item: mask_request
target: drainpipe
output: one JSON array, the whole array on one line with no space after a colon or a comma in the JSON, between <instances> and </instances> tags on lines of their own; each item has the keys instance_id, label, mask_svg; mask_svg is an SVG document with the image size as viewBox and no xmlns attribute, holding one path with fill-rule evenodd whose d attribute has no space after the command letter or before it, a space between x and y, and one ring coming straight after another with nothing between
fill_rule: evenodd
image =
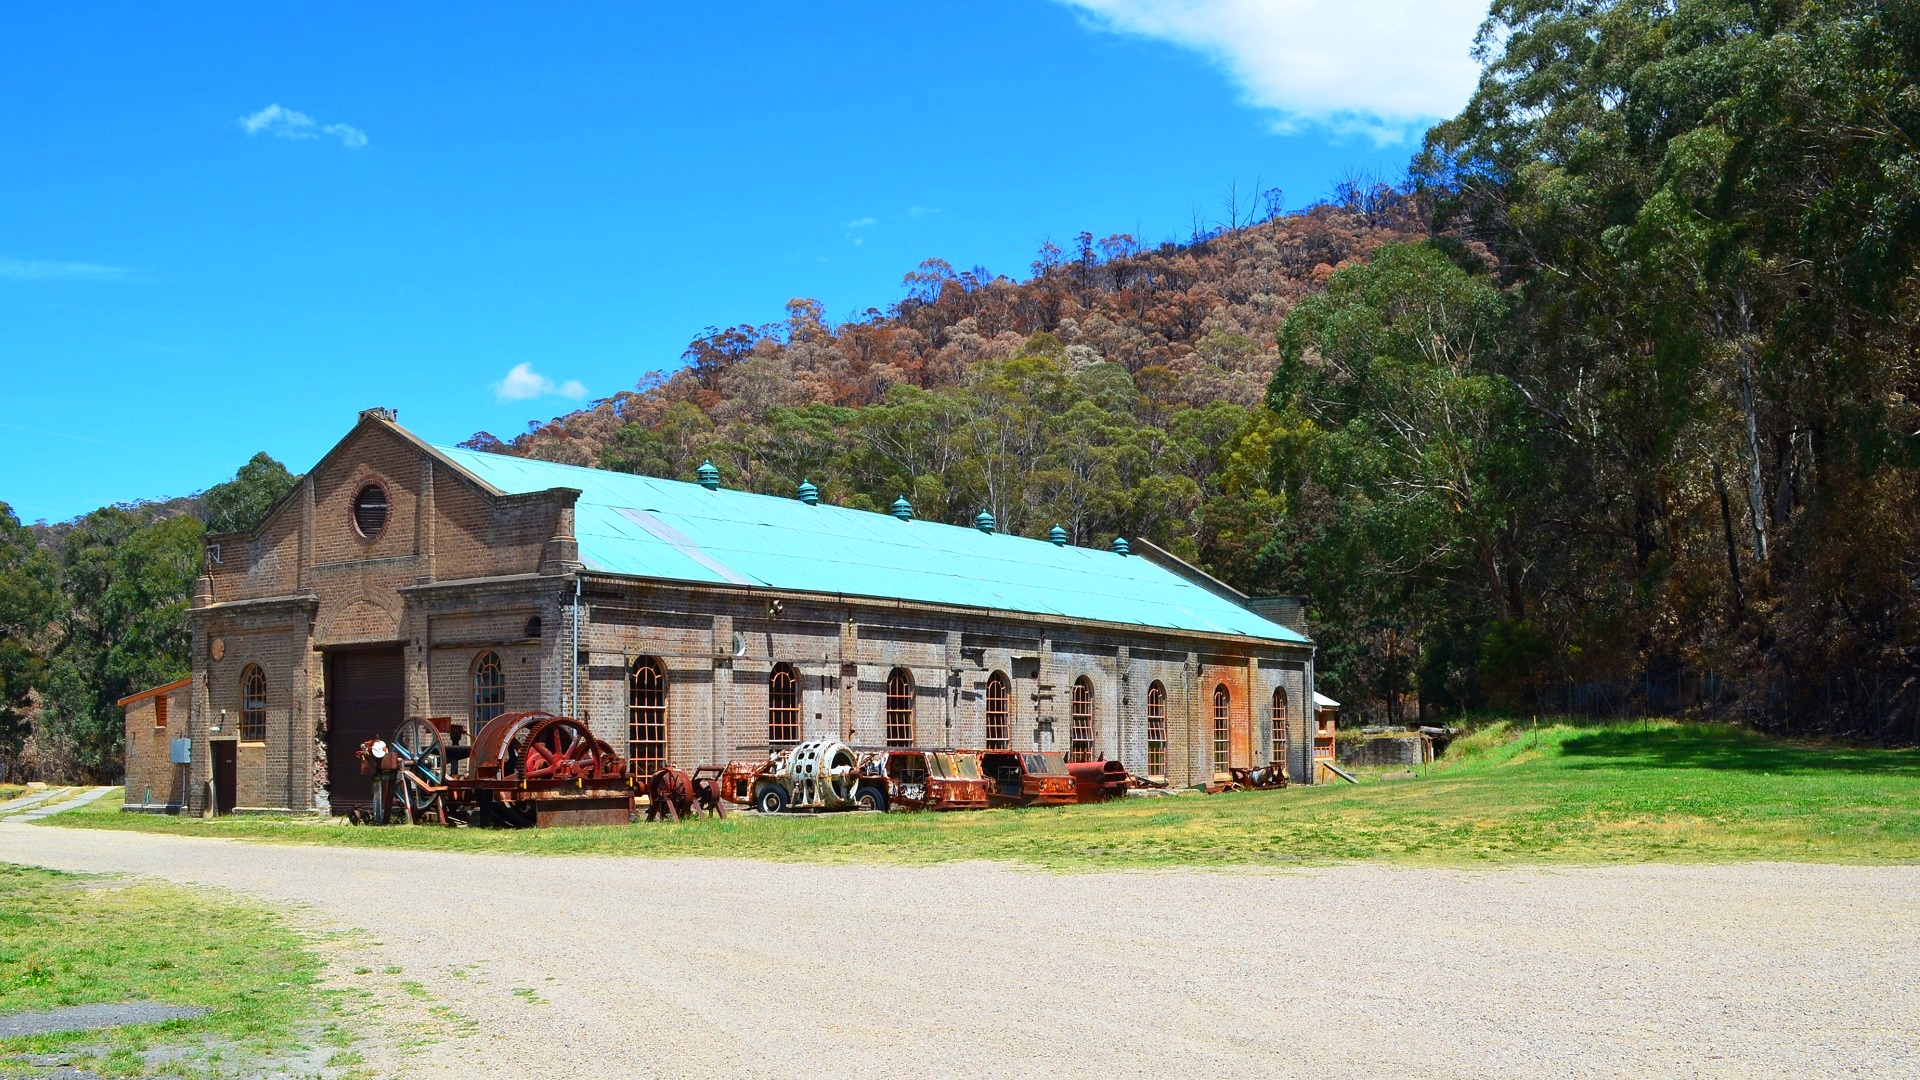
<instances>
[{"instance_id":1,"label":"drainpipe","mask_svg":"<svg viewBox=\"0 0 1920 1080\"><path fill-rule=\"evenodd\" d=\"M572 655L571 682L572 712L575 718L585 723L578 696L579 684L580 607L582 594L580 575L576 574L574 601L572 616Z\"/></svg>"}]
</instances>

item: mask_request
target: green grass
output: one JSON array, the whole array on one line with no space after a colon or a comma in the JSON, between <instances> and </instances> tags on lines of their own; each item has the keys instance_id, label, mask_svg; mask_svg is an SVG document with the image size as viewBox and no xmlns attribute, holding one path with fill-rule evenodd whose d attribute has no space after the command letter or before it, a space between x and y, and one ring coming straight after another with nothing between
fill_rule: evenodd
<instances>
[{"instance_id":1,"label":"green grass","mask_svg":"<svg viewBox=\"0 0 1920 1080\"><path fill-rule=\"evenodd\" d=\"M29 790L25 785L21 785L0 783L0 802L7 801L25 794Z\"/></svg>"},{"instance_id":2,"label":"green grass","mask_svg":"<svg viewBox=\"0 0 1920 1080\"><path fill-rule=\"evenodd\" d=\"M1174 866L1283 866L1354 860L1450 865L1576 862L1783 860L1827 862L1920 861L1920 752L1808 746L1772 740L1730 726L1655 721L1622 725L1553 724L1534 730L1500 721L1458 740L1444 759L1412 779L1209 796L1142 798L1096 806L954 814L825 815L515 832L429 827L368 828L260 818L186 819L121 814L102 804L50 818L46 824L357 846L509 852L551 855L596 854L916 863L985 858L1060 870Z\"/></svg>"},{"instance_id":3,"label":"green grass","mask_svg":"<svg viewBox=\"0 0 1920 1080\"><path fill-rule=\"evenodd\" d=\"M322 964L305 939L268 911L212 893L158 884L76 876L0 863L0 1015L72 1005L148 1000L209 1008L202 1017L154 1025L0 1040L0 1073L9 1075L23 1054L55 1054L100 1075L235 1075L253 1064L296 1050L309 1022L323 1015L324 1001L318 985Z\"/></svg>"}]
</instances>

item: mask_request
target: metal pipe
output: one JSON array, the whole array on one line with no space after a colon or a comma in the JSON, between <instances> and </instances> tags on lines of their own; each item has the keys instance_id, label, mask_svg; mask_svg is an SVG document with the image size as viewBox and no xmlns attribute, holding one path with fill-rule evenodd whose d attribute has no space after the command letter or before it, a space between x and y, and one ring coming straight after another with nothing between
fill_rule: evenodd
<instances>
[{"instance_id":1,"label":"metal pipe","mask_svg":"<svg viewBox=\"0 0 1920 1080\"><path fill-rule=\"evenodd\" d=\"M572 616L572 669L571 686L572 714L585 724L586 718L580 708L579 696L579 665L581 585L581 576L575 575L575 592Z\"/></svg>"}]
</instances>

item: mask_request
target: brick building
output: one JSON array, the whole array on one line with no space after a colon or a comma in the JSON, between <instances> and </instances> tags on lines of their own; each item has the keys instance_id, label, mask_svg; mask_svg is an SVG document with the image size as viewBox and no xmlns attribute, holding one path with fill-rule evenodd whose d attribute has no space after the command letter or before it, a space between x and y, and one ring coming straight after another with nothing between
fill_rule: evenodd
<instances>
[{"instance_id":1,"label":"brick building","mask_svg":"<svg viewBox=\"0 0 1920 1080\"><path fill-rule=\"evenodd\" d=\"M175 812L185 805L189 780L185 768L172 762L172 742L186 735L192 679L179 680L122 698L116 703L124 710L125 738L125 800L128 807Z\"/></svg>"},{"instance_id":2,"label":"brick building","mask_svg":"<svg viewBox=\"0 0 1920 1080\"><path fill-rule=\"evenodd\" d=\"M1308 777L1314 648L1305 635L1253 612L1249 599L1146 543L1101 550L996 533L984 514L976 529L916 520L903 499L890 515L819 505L809 485L788 499L727 490L708 466L697 485L426 445L381 410L370 410L253 532L207 537L206 571L193 596L193 673L179 733L193 740L184 808L204 811L215 769L233 770L219 801L243 811L338 811L369 796L352 754L359 743L413 716L451 716L475 725L501 712L536 708L579 717L644 769L666 762L687 766L745 756L737 748L832 733L857 744L1036 747L1117 759L1180 785L1287 754L1292 775ZM129 776L147 774L151 740L129 741Z\"/></svg>"}]
</instances>

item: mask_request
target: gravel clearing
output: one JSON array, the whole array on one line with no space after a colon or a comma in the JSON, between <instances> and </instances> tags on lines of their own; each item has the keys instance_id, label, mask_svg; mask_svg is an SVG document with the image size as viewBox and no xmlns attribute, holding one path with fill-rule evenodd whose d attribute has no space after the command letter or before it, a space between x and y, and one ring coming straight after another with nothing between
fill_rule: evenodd
<instances>
[{"instance_id":1,"label":"gravel clearing","mask_svg":"<svg viewBox=\"0 0 1920 1080\"><path fill-rule=\"evenodd\" d=\"M97 1004L64 1007L50 1010L0 1015L0 1038L49 1033L87 1031L126 1025L160 1023L174 1020L195 1018L208 1012L204 1007L167 1005L150 1002L129 1002L118 1004Z\"/></svg>"},{"instance_id":2,"label":"gravel clearing","mask_svg":"<svg viewBox=\"0 0 1920 1080\"><path fill-rule=\"evenodd\" d=\"M125 871L301 902L321 925L358 931L335 955L337 968L397 966L452 1014L433 1048L372 1063L414 1077L674 1077L1003 1075L1039 1066L1104 1077L1920 1077L1920 868L1768 864L1463 871L1357 865L1279 873L1146 872L1060 875L969 863L924 868L513 856L277 845L0 823L0 860L74 871ZM397 1018L409 997L388 980Z\"/></svg>"}]
</instances>

